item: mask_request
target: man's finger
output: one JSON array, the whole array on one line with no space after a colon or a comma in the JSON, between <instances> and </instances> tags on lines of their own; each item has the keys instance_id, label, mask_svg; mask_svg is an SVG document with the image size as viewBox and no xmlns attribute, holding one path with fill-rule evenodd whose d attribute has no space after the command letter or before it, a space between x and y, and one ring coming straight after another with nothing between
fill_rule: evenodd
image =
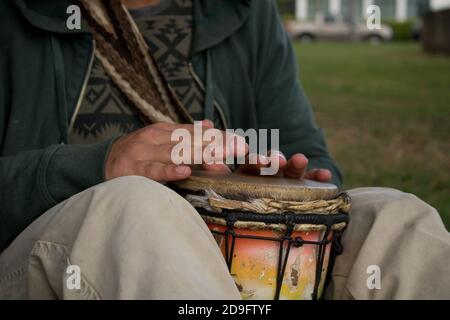
<instances>
[{"instance_id":1,"label":"man's finger","mask_svg":"<svg viewBox=\"0 0 450 320\"><path fill-rule=\"evenodd\" d=\"M302 179L306 171L306 170L308 163L308 159L302 154L294 154L288 161L284 169L284 174L286 177Z\"/></svg>"},{"instance_id":2,"label":"man's finger","mask_svg":"<svg viewBox=\"0 0 450 320\"><path fill-rule=\"evenodd\" d=\"M265 156L257 154L251 154L247 156L245 160L245 164L240 165L238 171L249 174L258 175L260 174L260 169L263 167L267 167L268 165L269 160Z\"/></svg>"},{"instance_id":3,"label":"man's finger","mask_svg":"<svg viewBox=\"0 0 450 320\"><path fill-rule=\"evenodd\" d=\"M206 119L202 121L202 126L209 128L214 128L215 125L214 124L211 120L207 119Z\"/></svg>"},{"instance_id":4,"label":"man's finger","mask_svg":"<svg viewBox=\"0 0 450 320\"><path fill-rule=\"evenodd\" d=\"M234 134L212 128L207 128L199 139L188 127L182 128L188 130L190 134L188 139L185 137L177 136L178 140L174 140L172 135L174 131L169 131L162 129L163 127L176 126L172 124L160 123L159 126L153 126L148 128L146 133L150 143L159 145L168 144L190 146L192 150L198 150L200 146L206 147L209 146L209 150L220 152L224 155L220 160L224 160L228 157L237 158L246 156L249 148L244 138ZM207 158L203 161L207 162Z\"/></svg>"},{"instance_id":5,"label":"man's finger","mask_svg":"<svg viewBox=\"0 0 450 320\"><path fill-rule=\"evenodd\" d=\"M145 134L145 140L154 145L172 144L174 145L182 143L184 145L194 145L194 143L200 143L204 146L215 142L208 141L205 139L199 142L195 141L195 137L193 133L190 133L188 139L183 136L182 138L178 135L173 136L173 131L162 130L162 129L156 127L148 130ZM221 132L217 134L222 134Z\"/></svg>"},{"instance_id":6,"label":"man's finger","mask_svg":"<svg viewBox=\"0 0 450 320\"><path fill-rule=\"evenodd\" d=\"M323 182L327 182L331 181L332 177L332 174L330 170L326 169L314 169L305 173L304 179L305 178L306 179L318 181Z\"/></svg>"},{"instance_id":7,"label":"man's finger","mask_svg":"<svg viewBox=\"0 0 450 320\"><path fill-rule=\"evenodd\" d=\"M225 134L225 147L227 151L228 156L230 156L234 158L243 158L248 155L249 148L248 144L246 142L245 138L233 133L227 132Z\"/></svg>"},{"instance_id":8,"label":"man's finger","mask_svg":"<svg viewBox=\"0 0 450 320\"><path fill-rule=\"evenodd\" d=\"M230 173L232 172L230 168L225 164L205 164L202 166L204 170L209 171L221 172L226 173Z\"/></svg>"},{"instance_id":9,"label":"man's finger","mask_svg":"<svg viewBox=\"0 0 450 320\"><path fill-rule=\"evenodd\" d=\"M287 163L286 159L282 153L277 151L272 151L269 157L264 156L259 154L251 154L246 157L245 165L244 163L239 167L239 171L249 174L259 175L262 168L269 167L271 164L271 158L278 157L279 170L285 167Z\"/></svg>"},{"instance_id":10,"label":"man's finger","mask_svg":"<svg viewBox=\"0 0 450 320\"><path fill-rule=\"evenodd\" d=\"M182 180L188 178L192 172L190 167L182 165L177 165L169 164L169 165L157 162L148 162L145 166L144 172L144 176L156 181L161 182L165 182Z\"/></svg>"},{"instance_id":11,"label":"man's finger","mask_svg":"<svg viewBox=\"0 0 450 320\"><path fill-rule=\"evenodd\" d=\"M210 127L201 141L197 141L196 137L191 137L189 141L171 142L171 145L165 145L157 146L157 149L162 149L155 153L153 160L165 163L173 162L178 163L173 157L180 157L180 151L186 151L190 150L191 157L183 155L184 164L205 164L224 163L228 159L240 158L245 157L248 152L248 145L243 137L215 129ZM186 163L188 159L190 162Z\"/></svg>"},{"instance_id":12,"label":"man's finger","mask_svg":"<svg viewBox=\"0 0 450 320\"><path fill-rule=\"evenodd\" d=\"M165 144L163 145L154 145L146 160L154 161L169 164L173 163L176 164L190 165L205 164L225 163L226 153L222 145L215 146L211 153L205 151L208 146L197 146L193 144L180 144L182 145L174 144Z\"/></svg>"}]
</instances>

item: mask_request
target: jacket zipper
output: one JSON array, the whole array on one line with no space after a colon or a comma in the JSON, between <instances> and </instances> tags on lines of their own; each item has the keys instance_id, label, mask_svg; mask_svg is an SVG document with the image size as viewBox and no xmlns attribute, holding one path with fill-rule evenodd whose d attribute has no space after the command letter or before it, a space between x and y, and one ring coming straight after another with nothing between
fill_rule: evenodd
<instances>
[{"instance_id":1,"label":"jacket zipper","mask_svg":"<svg viewBox=\"0 0 450 320\"><path fill-rule=\"evenodd\" d=\"M203 83L196 73L191 62L188 63L188 68L190 73L194 80L201 89L202 89L203 93L207 93L205 87ZM215 98L213 104L218 113L224 129L228 129L228 126L224 112L222 108Z\"/></svg>"},{"instance_id":2,"label":"jacket zipper","mask_svg":"<svg viewBox=\"0 0 450 320\"><path fill-rule=\"evenodd\" d=\"M95 54L95 52L96 44L94 39L92 42L93 45L89 62L85 75L83 82L82 88L79 95L78 99L73 115L72 115L69 127L69 133L72 131L75 121L77 115L79 111L85 92L87 85L91 72L94 60Z\"/></svg>"}]
</instances>

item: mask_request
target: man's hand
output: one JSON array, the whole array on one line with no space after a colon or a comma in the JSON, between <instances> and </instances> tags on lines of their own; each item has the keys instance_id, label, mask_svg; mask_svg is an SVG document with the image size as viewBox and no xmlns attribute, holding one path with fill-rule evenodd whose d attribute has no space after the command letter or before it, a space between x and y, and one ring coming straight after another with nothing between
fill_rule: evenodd
<instances>
[{"instance_id":1,"label":"man's hand","mask_svg":"<svg viewBox=\"0 0 450 320\"><path fill-rule=\"evenodd\" d=\"M315 169L307 171L308 160L302 153L294 154L288 161L281 152L275 152L270 155L271 160L275 157L279 157L279 171L278 175L282 175L286 177L300 179L306 179L315 180L321 182L327 182L331 181L332 175L330 170L326 169ZM255 164L248 164L240 166L239 171L251 174L260 175L260 168L271 166L267 163L269 159L261 155L258 155L256 161L251 162L258 162ZM257 157L253 155L252 157Z\"/></svg>"},{"instance_id":2,"label":"man's hand","mask_svg":"<svg viewBox=\"0 0 450 320\"><path fill-rule=\"evenodd\" d=\"M194 125L184 125L164 123L158 123L146 127L123 136L113 143L111 150L105 165L105 179L108 180L123 176L137 175L147 177L155 181L164 182L180 180L187 178L192 174L191 165L175 165L172 160L172 149L180 142L176 141L171 141L173 131L177 129L187 129L191 134L193 140L194 138ZM248 147L244 139L239 137L240 141L233 145L229 146L224 143L222 151L225 160L226 156L244 157L248 151ZM203 168L207 170L224 171L231 171L226 164L210 164L202 163ZM196 154L203 154L203 149L208 143L203 142L204 145L199 146L195 146L192 139L190 145L192 158ZM214 130L213 125L210 121L206 120L202 122L203 130L210 129ZM226 133L222 131L221 132L225 137ZM193 158L190 163L194 163ZM223 141L227 141L224 137ZM204 160L201 155L200 158Z\"/></svg>"}]
</instances>

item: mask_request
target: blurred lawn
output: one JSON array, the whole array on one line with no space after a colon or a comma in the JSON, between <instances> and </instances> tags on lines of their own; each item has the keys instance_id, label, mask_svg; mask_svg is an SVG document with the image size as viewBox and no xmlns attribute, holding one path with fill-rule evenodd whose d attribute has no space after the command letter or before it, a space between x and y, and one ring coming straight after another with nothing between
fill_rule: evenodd
<instances>
[{"instance_id":1,"label":"blurred lawn","mask_svg":"<svg viewBox=\"0 0 450 320\"><path fill-rule=\"evenodd\" d=\"M418 44L396 43L373 46L365 44L329 43L297 44L295 46L299 62L302 82L315 110L318 122L326 131L329 147L343 170L346 189L361 186L388 186L415 194L438 209L448 229L450 229L450 58L425 55Z\"/></svg>"}]
</instances>

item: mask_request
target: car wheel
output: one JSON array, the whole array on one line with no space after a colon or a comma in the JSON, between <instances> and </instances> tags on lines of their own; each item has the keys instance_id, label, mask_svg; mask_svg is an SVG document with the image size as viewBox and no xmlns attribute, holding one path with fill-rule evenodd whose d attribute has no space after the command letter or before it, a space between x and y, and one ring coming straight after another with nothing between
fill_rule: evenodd
<instances>
[{"instance_id":1,"label":"car wheel","mask_svg":"<svg viewBox=\"0 0 450 320\"><path fill-rule=\"evenodd\" d=\"M378 44L382 43L383 39L378 35L369 35L366 39L368 43L370 43L372 45L378 45Z\"/></svg>"},{"instance_id":2,"label":"car wheel","mask_svg":"<svg viewBox=\"0 0 450 320\"><path fill-rule=\"evenodd\" d=\"M309 34L301 34L296 38L300 41L298 42L305 43L310 43L314 41L315 40L313 35Z\"/></svg>"}]
</instances>

